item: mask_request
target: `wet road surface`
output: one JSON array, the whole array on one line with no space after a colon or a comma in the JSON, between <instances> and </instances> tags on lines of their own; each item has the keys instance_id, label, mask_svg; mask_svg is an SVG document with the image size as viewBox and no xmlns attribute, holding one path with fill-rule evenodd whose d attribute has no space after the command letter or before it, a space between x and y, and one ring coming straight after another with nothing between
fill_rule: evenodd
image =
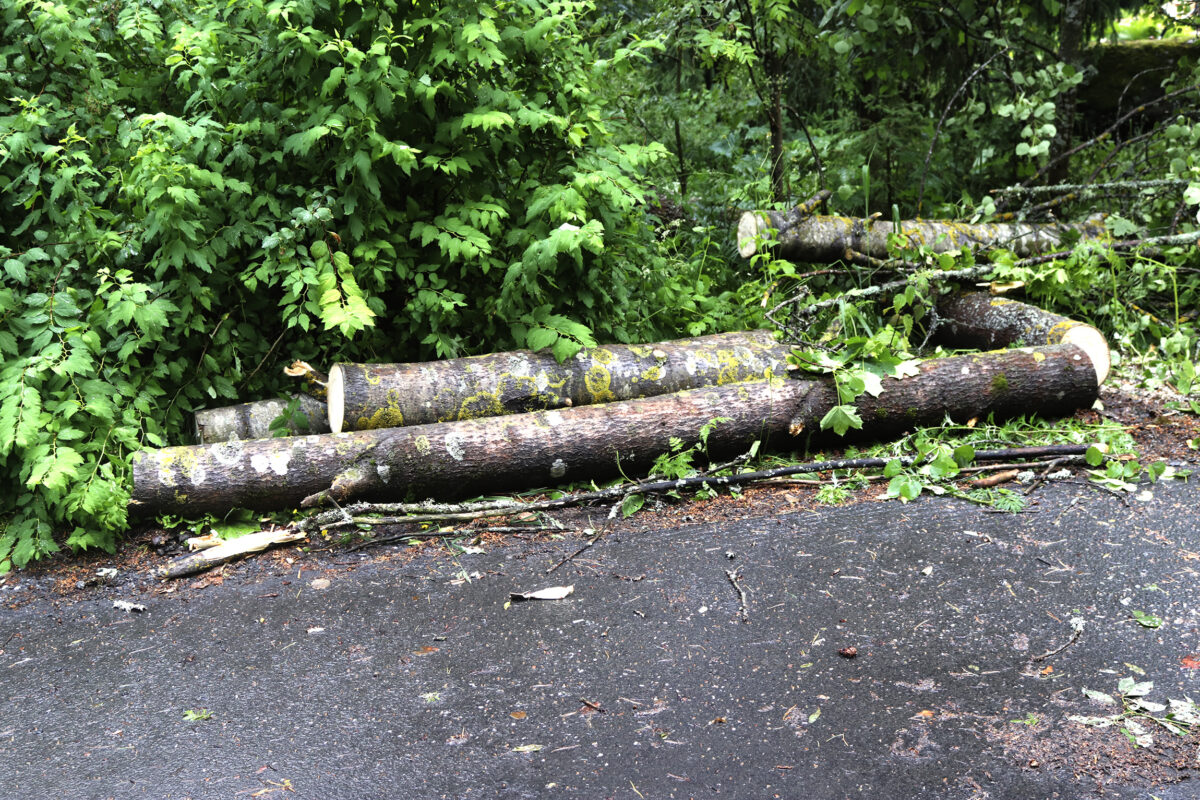
<instances>
[{"instance_id":1,"label":"wet road surface","mask_svg":"<svg viewBox=\"0 0 1200 800\"><path fill-rule=\"evenodd\" d=\"M67 600L40 599L0 613L0 798L472 798L476 797L759 798L1200 798L1200 737L1179 737L1150 722L1151 746L1135 749L1116 728L1090 729L1067 718L1116 712L1083 694L1083 688L1114 695L1123 676L1154 682L1150 700L1200 698L1199 481L1149 486L1149 494L1121 498L1079 483L1044 487L1026 514L998 514L945 498L881 503L643 532L615 531L548 576L582 541L519 542L476 554L429 553L403 565L372 551L323 560L302 555L275 570L234 565L222 585L183 584L170 595L128 584ZM573 584L565 600L508 603L510 592ZM147 606L142 614L113 608L114 596ZM19 574L3 590L20 591Z\"/></svg>"}]
</instances>

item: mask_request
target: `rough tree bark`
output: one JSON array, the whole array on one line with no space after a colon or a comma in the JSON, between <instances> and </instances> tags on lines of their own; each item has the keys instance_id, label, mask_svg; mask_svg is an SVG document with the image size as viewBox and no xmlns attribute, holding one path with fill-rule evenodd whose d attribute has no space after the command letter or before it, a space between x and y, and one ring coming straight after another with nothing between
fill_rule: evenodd
<instances>
[{"instance_id":1,"label":"rough tree bark","mask_svg":"<svg viewBox=\"0 0 1200 800\"><path fill-rule=\"evenodd\" d=\"M585 350L560 365L549 351L520 351L417 364L335 364L330 371L328 387L329 418L332 431L361 430L476 418L633 399L696 388L784 375L789 347L777 342L770 331L748 331L643 345L614 345Z\"/></svg>"},{"instance_id":2,"label":"rough tree bark","mask_svg":"<svg viewBox=\"0 0 1200 800\"><path fill-rule=\"evenodd\" d=\"M959 348L994 349L1018 345L1036 346L1069 343L1076 344L1087 353L1096 370L1098 384L1106 381L1111 365L1110 350L1102 333L1094 327L1018 301L997 297L981 292L948 295L938 301L939 338Z\"/></svg>"},{"instance_id":3,"label":"rough tree bark","mask_svg":"<svg viewBox=\"0 0 1200 800\"><path fill-rule=\"evenodd\" d=\"M847 258L847 252L861 253L874 258L888 257L887 239L895 227L891 222L866 220L837 216L809 216L801 208L789 212L759 211L744 212L738 225L738 246L741 257L750 258L759 250L757 238L776 228L777 255L798 262L830 263ZM900 222L898 231L912 245L925 245L935 252L988 247L1005 247L1022 257L1060 247L1065 233L1072 231L1086 240L1107 237L1105 226L1099 220L1070 224L999 223L974 225L950 221L906 220Z\"/></svg>"},{"instance_id":4,"label":"rough tree bark","mask_svg":"<svg viewBox=\"0 0 1200 800\"><path fill-rule=\"evenodd\" d=\"M271 399L200 411L195 413L195 437L200 444L209 444L237 439L271 438L270 423L285 412L290 402L294 399L304 419L289 422L287 430L293 435L329 433L330 429L326 404L307 395L297 395L289 399Z\"/></svg>"},{"instance_id":5,"label":"rough tree bark","mask_svg":"<svg viewBox=\"0 0 1200 800\"><path fill-rule=\"evenodd\" d=\"M140 452L134 456L132 509L138 512L184 511L192 514L233 508L276 509L333 500L475 495L485 491L545 486L585 479L645 473L659 454L670 451L673 437L688 446L697 443L702 426L724 417L707 438L712 457L745 451L756 439L775 449L793 448L802 432L818 430L820 421L838 401L835 387L827 380L771 379L593 406L353 433L234 442ZM959 421L994 413L998 417L1028 414L1058 415L1092 403L1097 393L1096 373L1086 353L1072 344L930 360L919 366L919 374L900 380L886 380L880 397L863 396L858 403L865 435L882 436L949 416Z\"/></svg>"}]
</instances>

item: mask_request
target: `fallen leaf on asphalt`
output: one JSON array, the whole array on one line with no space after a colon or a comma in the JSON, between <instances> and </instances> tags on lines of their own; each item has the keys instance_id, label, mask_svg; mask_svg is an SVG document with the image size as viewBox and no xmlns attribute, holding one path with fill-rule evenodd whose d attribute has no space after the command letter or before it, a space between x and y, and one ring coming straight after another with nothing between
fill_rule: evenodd
<instances>
[{"instance_id":1,"label":"fallen leaf on asphalt","mask_svg":"<svg viewBox=\"0 0 1200 800\"><path fill-rule=\"evenodd\" d=\"M858 653L856 646L848 646L838 650L838 654L843 657L849 659L856 657Z\"/></svg>"},{"instance_id":2,"label":"fallen leaf on asphalt","mask_svg":"<svg viewBox=\"0 0 1200 800\"><path fill-rule=\"evenodd\" d=\"M510 717L516 720L521 720L526 719L527 715L525 711L514 711L509 714Z\"/></svg>"},{"instance_id":3,"label":"fallen leaf on asphalt","mask_svg":"<svg viewBox=\"0 0 1200 800\"><path fill-rule=\"evenodd\" d=\"M440 651L439 648L429 645L428 645L421 648L416 651L414 651L414 655L426 655Z\"/></svg>"},{"instance_id":4,"label":"fallen leaf on asphalt","mask_svg":"<svg viewBox=\"0 0 1200 800\"><path fill-rule=\"evenodd\" d=\"M326 578L319 578L314 580L310 583L310 587L315 590L321 590L329 588L331 581Z\"/></svg>"},{"instance_id":5,"label":"fallen leaf on asphalt","mask_svg":"<svg viewBox=\"0 0 1200 800\"><path fill-rule=\"evenodd\" d=\"M933 717L935 712L926 708L925 710L918 712L917 716L922 717L929 718Z\"/></svg>"},{"instance_id":6,"label":"fallen leaf on asphalt","mask_svg":"<svg viewBox=\"0 0 1200 800\"><path fill-rule=\"evenodd\" d=\"M574 585L567 586L557 586L529 592L513 592L510 596L512 601L537 600L560 600L570 595L574 592Z\"/></svg>"},{"instance_id":7,"label":"fallen leaf on asphalt","mask_svg":"<svg viewBox=\"0 0 1200 800\"><path fill-rule=\"evenodd\" d=\"M528 744L512 748L512 752L519 752L523 753L540 751L544 746L540 744Z\"/></svg>"},{"instance_id":8,"label":"fallen leaf on asphalt","mask_svg":"<svg viewBox=\"0 0 1200 800\"><path fill-rule=\"evenodd\" d=\"M1191 654L1183 657L1181 660L1181 665L1186 668L1193 669L1200 669L1200 654Z\"/></svg>"}]
</instances>

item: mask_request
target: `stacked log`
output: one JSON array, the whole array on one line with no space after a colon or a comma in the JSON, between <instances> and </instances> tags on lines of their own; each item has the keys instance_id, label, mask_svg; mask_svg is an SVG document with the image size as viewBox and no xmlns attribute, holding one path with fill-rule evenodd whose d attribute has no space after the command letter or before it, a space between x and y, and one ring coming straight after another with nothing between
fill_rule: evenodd
<instances>
[{"instance_id":1,"label":"stacked log","mask_svg":"<svg viewBox=\"0 0 1200 800\"><path fill-rule=\"evenodd\" d=\"M579 480L646 473L658 455L670 451L673 442L696 445L701 427L720 419L707 441L712 456L746 451L756 440L773 449L792 449L802 433L818 429L820 421L839 400L831 380L774 378L614 403L377 430L149 450L135 454L133 506L138 511L222 512L231 508L273 509L317 505L325 500L421 498L427 496L464 496L497 490L535 487ZM991 414L999 418L1028 414L1057 415L1093 403L1098 391L1097 371L1088 353L1073 343L930 360L920 365L918 375L886 381L879 397L864 396L857 402L867 435L882 436L947 418L962 421Z\"/></svg>"}]
</instances>

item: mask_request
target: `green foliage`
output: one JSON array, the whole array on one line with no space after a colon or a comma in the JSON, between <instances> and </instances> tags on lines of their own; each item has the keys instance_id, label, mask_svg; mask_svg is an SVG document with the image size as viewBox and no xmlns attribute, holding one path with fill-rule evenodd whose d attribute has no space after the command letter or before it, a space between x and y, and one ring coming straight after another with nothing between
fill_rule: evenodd
<instances>
[{"instance_id":1,"label":"green foliage","mask_svg":"<svg viewBox=\"0 0 1200 800\"><path fill-rule=\"evenodd\" d=\"M495 0L489 3L304 0L178 4L15 0L0 9L0 205L6 224L0 227L0 477L21 490L0 497L0 571L57 550L56 531L69 530L69 546L111 548L126 523L130 453L184 440L191 410L279 391L277 360L283 354L313 360L408 360L527 346L550 347L560 359L598 340L650 339L671 329L651 311L685 292L670 281L643 214L640 175L665 152L660 145L616 142L594 90L639 54L640 45L599 51L583 33L593 6L585 0Z\"/></svg>"}]
</instances>

